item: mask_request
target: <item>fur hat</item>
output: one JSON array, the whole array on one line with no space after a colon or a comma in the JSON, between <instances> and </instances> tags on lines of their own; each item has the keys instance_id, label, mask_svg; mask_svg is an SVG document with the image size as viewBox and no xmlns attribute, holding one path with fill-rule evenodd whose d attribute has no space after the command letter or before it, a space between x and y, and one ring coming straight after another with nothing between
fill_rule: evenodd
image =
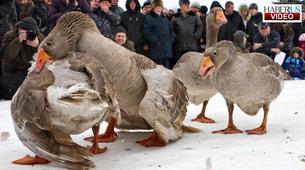
<instances>
[{"instance_id":1,"label":"fur hat","mask_svg":"<svg viewBox=\"0 0 305 170\"><path fill-rule=\"evenodd\" d=\"M158 6L161 6L163 9L163 1L161 0L153 0L152 3L152 8L154 8Z\"/></svg>"},{"instance_id":2,"label":"fur hat","mask_svg":"<svg viewBox=\"0 0 305 170\"><path fill-rule=\"evenodd\" d=\"M196 8L200 10L201 7L199 2L195 1L191 3L191 7Z\"/></svg>"},{"instance_id":3,"label":"fur hat","mask_svg":"<svg viewBox=\"0 0 305 170\"><path fill-rule=\"evenodd\" d=\"M190 1L188 0L179 0L179 6L183 5L181 4L190 5Z\"/></svg>"},{"instance_id":4,"label":"fur hat","mask_svg":"<svg viewBox=\"0 0 305 170\"><path fill-rule=\"evenodd\" d=\"M304 58L304 53L303 49L298 47L293 47L295 48L292 48L290 52L290 56L292 57L294 53L298 53L298 54L300 58Z\"/></svg>"}]
</instances>

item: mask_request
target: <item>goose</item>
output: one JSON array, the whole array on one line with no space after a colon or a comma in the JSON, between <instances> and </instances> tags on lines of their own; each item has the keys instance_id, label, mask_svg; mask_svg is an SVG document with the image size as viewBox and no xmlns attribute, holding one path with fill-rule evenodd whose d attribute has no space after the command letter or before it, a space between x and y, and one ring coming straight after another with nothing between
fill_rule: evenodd
<instances>
[{"instance_id":1,"label":"goose","mask_svg":"<svg viewBox=\"0 0 305 170\"><path fill-rule=\"evenodd\" d=\"M66 168L73 169L86 169L94 166L94 163L87 156L92 156L91 152L95 154L104 152L106 148L99 148L96 137L92 146L89 150L73 142L70 135L82 133L92 127L95 136L97 136L100 123L112 115L115 106L111 101L115 101L115 93L112 85L108 80L107 75L100 66L96 65L94 60L88 60L87 55L80 53L70 53L65 59L58 61L48 62L48 57L44 50L40 49L38 54L36 68L35 70L32 69L19 89L12 99L11 108L12 116L16 133L22 143L38 156L32 157L28 155L20 159L12 162L18 164L40 164L52 161ZM41 69L38 75L36 69Z\"/></svg>"},{"instance_id":2,"label":"goose","mask_svg":"<svg viewBox=\"0 0 305 170\"><path fill-rule=\"evenodd\" d=\"M264 112L264 117L261 125L257 128L245 131L248 134L252 134L261 135L267 133L267 118L270 106L270 105L277 97L281 92L283 88L284 80L290 80L289 76L281 66L276 63L266 55L259 53L249 53L247 54L237 53L234 45L232 42L223 40L217 43L215 47L211 47L206 50L200 66L199 73L205 79L210 78L214 86L217 90L225 99L227 106L229 115L229 119L227 128L212 132L215 133L229 134L238 133L243 133L233 124L233 117L234 103L245 113L253 116L257 114L262 107Z\"/></svg>"}]
</instances>

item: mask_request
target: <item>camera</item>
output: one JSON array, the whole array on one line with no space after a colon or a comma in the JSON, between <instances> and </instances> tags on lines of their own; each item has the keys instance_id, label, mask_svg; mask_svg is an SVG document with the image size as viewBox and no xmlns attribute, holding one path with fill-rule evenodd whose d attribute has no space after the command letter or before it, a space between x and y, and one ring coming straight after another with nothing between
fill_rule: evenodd
<instances>
[{"instance_id":1,"label":"camera","mask_svg":"<svg viewBox=\"0 0 305 170\"><path fill-rule=\"evenodd\" d=\"M27 33L27 35L26 39L30 41L31 41L35 40L36 36L36 31L30 30L28 30Z\"/></svg>"}]
</instances>

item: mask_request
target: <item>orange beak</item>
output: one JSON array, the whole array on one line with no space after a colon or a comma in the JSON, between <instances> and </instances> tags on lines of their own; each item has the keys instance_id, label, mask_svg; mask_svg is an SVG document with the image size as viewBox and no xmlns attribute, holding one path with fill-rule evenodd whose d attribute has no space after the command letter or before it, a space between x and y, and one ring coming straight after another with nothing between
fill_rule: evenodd
<instances>
[{"instance_id":1,"label":"orange beak","mask_svg":"<svg viewBox=\"0 0 305 170\"><path fill-rule=\"evenodd\" d=\"M202 61L200 65L199 71L199 75L203 76L204 80L205 79L215 70L215 66L210 57L211 56L204 56Z\"/></svg>"},{"instance_id":2,"label":"orange beak","mask_svg":"<svg viewBox=\"0 0 305 170\"><path fill-rule=\"evenodd\" d=\"M44 50L45 49L41 48L40 49L37 55L36 64L36 69L34 69L38 72L39 72L43 69L45 64L46 64L50 57L48 55Z\"/></svg>"},{"instance_id":3,"label":"orange beak","mask_svg":"<svg viewBox=\"0 0 305 170\"><path fill-rule=\"evenodd\" d=\"M215 16L216 18L215 17L216 22L222 24L226 24L227 22L227 20L225 16L223 11L217 11Z\"/></svg>"}]
</instances>

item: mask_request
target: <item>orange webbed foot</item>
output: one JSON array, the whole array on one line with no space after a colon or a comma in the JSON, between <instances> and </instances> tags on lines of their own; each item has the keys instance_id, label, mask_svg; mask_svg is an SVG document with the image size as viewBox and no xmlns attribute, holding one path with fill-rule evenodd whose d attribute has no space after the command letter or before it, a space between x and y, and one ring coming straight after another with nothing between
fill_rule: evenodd
<instances>
[{"instance_id":1,"label":"orange webbed foot","mask_svg":"<svg viewBox=\"0 0 305 170\"><path fill-rule=\"evenodd\" d=\"M233 134L242 133L244 132L240 130L235 127L228 127L225 129L211 132L213 133L216 134L214 133L225 134Z\"/></svg>"},{"instance_id":2,"label":"orange webbed foot","mask_svg":"<svg viewBox=\"0 0 305 170\"><path fill-rule=\"evenodd\" d=\"M156 132L153 132L149 138L143 140L137 141L137 143L145 147L160 146L165 146L167 144L164 140L160 138Z\"/></svg>"},{"instance_id":3,"label":"orange webbed foot","mask_svg":"<svg viewBox=\"0 0 305 170\"><path fill-rule=\"evenodd\" d=\"M49 160L48 162L48 160L38 156L33 157L28 155L26 155L26 156L20 159L13 161L14 164L29 165L42 164L46 164L50 162Z\"/></svg>"},{"instance_id":4,"label":"orange webbed foot","mask_svg":"<svg viewBox=\"0 0 305 170\"><path fill-rule=\"evenodd\" d=\"M267 130L266 132L266 127L264 127L260 126L260 127L250 130L246 130L246 133L249 135L262 135L266 134Z\"/></svg>"},{"instance_id":5,"label":"orange webbed foot","mask_svg":"<svg viewBox=\"0 0 305 170\"><path fill-rule=\"evenodd\" d=\"M101 143L102 142L108 142L106 143L110 142L114 142L116 139L118 135L115 133L107 134L109 133L103 133L105 134L98 135L98 137L97 142ZM93 138L94 140L93 136L91 137L84 138L84 140L91 142L93 142Z\"/></svg>"},{"instance_id":6,"label":"orange webbed foot","mask_svg":"<svg viewBox=\"0 0 305 170\"><path fill-rule=\"evenodd\" d=\"M106 152L107 148L108 147L101 148L97 145L99 144L93 144L89 149L90 152L96 155L99 154Z\"/></svg>"},{"instance_id":7,"label":"orange webbed foot","mask_svg":"<svg viewBox=\"0 0 305 170\"><path fill-rule=\"evenodd\" d=\"M193 121L203 123L208 123L211 124L216 122L212 119L204 116L199 116L196 118L191 120Z\"/></svg>"}]
</instances>

